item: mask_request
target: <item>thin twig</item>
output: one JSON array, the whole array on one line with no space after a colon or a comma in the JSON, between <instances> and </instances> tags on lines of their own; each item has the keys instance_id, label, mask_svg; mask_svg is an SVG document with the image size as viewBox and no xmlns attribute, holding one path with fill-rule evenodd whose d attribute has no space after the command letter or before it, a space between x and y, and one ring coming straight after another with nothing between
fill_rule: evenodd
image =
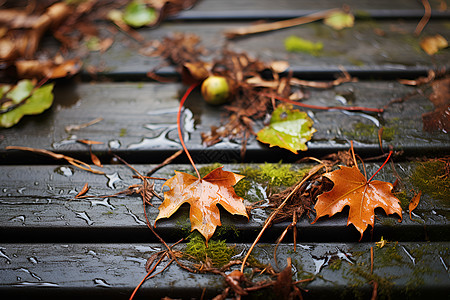
<instances>
[{"instance_id":1,"label":"thin twig","mask_svg":"<svg viewBox=\"0 0 450 300\"><path fill-rule=\"evenodd\" d=\"M250 26L241 27L225 31L224 34L228 39L231 39L242 36L276 30L287 28L304 24L310 23L327 17L334 13L342 11L341 9L337 9L335 8L310 14L305 16L300 17L276 22L270 23L259 24Z\"/></svg>"},{"instance_id":2,"label":"thin twig","mask_svg":"<svg viewBox=\"0 0 450 300\"><path fill-rule=\"evenodd\" d=\"M422 18L418 24L414 32L415 36L419 36L422 31L428 22L431 16L431 7L428 1L429 0L421 0L425 10L424 14Z\"/></svg>"},{"instance_id":3,"label":"thin twig","mask_svg":"<svg viewBox=\"0 0 450 300\"><path fill-rule=\"evenodd\" d=\"M152 170L147 173L147 176L149 176L151 175L158 170L164 166L170 163L176 158L183 153L183 149L181 149L179 150L169 157L165 159L162 163L153 168Z\"/></svg>"},{"instance_id":4,"label":"thin twig","mask_svg":"<svg viewBox=\"0 0 450 300\"><path fill-rule=\"evenodd\" d=\"M105 173L102 171L97 170L93 169L90 165L77 159L50 151L49 150L17 146L8 146L4 149L9 150L19 150L28 151L49 156L55 159L63 159L74 166L86 171L96 174L104 175Z\"/></svg>"},{"instance_id":5,"label":"thin twig","mask_svg":"<svg viewBox=\"0 0 450 300\"><path fill-rule=\"evenodd\" d=\"M273 97L278 100L291 104L302 107L314 109L325 110L336 110L357 111L363 111L380 113L384 112L384 108L371 108L355 106L347 106L349 107L341 106L331 106L333 107L322 106L307 104L299 102L294 101L277 95L262 93L261 96Z\"/></svg>"},{"instance_id":6,"label":"thin twig","mask_svg":"<svg viewBox=\"0 0 450 300\"><path fill-rule=\"evenodd\" d=\"M266 221L263 227L255 240L246 255L242 263L241 268L241 272L243 273L246 262L252 251L264 232L270 225L273 219L284 206L292 195L310 178L314 175L321 169L326 166L322 164L312 169L312 171L307 176L302 179L285 199L278 207L274 212L272 212L268 219Z\"/></svg>"}]
</instances>

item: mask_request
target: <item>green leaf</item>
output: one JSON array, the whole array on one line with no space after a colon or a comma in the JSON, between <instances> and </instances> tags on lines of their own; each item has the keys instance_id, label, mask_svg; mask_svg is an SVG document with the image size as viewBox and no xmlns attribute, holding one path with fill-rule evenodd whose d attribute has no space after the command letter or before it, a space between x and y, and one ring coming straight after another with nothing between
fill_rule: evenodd
<instances>
[{"instance_id":1,"label":"green leaf","mask_svg":"<svg viewBox=\"0 0 450 300\"><path fill-rule=\"evenodd\" d=\"M336 12L324 19L324 24L325 24L331 27L336 30L340 30L344 28L351 27L353 27L354 23L354 17L352 14L343 12Z\"/></svg>"},{"instance_id":2,"label":"green leaf","mask_svg":"<svg viewBox=\"0 0 450 300\"><path fill-rule=\"evenodd\" d=\"M34 87L34 84L29 80L22 80L17 83L17 85L7 94L7 98L11 99L14 104L20 103L21 101L30 96Z\"/></svg>"},{"instance_id":3,"label":"green leaf","mask_svg":"<svg viewBox=\"0 0 450 300\"><path fill-rule=\"evenodd\" d=\"M147 5L138 1L134 1L128 4L123 15L123 21L127 24L133 27L140 27L151 24L155 22L157 17L155 10L153 8L147 7Z\"/></svg>"},{"instance_id":4,"label":"green leaf","mask_svg":"<svg viewBox=\"0 0 450 300\"><path fill-rule=\"evenodd\" d=\"M32 115L41 113L52 105L53 97L52 91L54 84L49 84L37 89L33 92L34 84L29 80L21 80L5 97L10 99L16 104L24 100L25 102L14 109L0 115L0 126L8 128L18 123L21 118L25 115ZM32 92L31 96L28 95Z\"/></svg>"},{"instance_id":5,"label":"green leaf","mask_svg":"<svg viewBox=\"0 0 450 300\"><path fill-rule=\"evenodd\" d=\"M299 149L303 151L307 150L306 142L310 140L313 134L316 130L312 127L313 122L307 115L305 112L292 108L292 105L286 104L280 104L272 113L270 124L262 129L257 134L257 139L261 142L269 144L270 147L277 146L287 149L296 154Z\"/></svg>"},{"instance_id":6,"label":"green leaf","mask_svg":"<svg viewBox=\"0 0 450 300\"><path fill-rule=\"evenodd\" d=\"M319 42L315 43L311 41L303 39L299 37L293 36L291 36L285 39L285 49L290 52L303 52L308 53L317 56L323 48L323 43Z\"/></svg>"}]
</instances>

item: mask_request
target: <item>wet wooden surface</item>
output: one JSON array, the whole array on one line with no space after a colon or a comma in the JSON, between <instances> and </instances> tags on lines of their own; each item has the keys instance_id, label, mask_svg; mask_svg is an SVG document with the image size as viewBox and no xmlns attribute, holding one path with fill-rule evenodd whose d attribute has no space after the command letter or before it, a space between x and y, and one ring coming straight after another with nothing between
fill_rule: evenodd
<instances>
[{"instance_id":1,"label":"wet wooden surface","mask_svg":"<svg viewBox=\"0 0 450 300\"><path fill-rule=\"evenodd\" d=\"M26 117L12 129L0 129L0 294L16 298L59 298L126 299L145 274L146 258L163 248L146 226L142 200L140 196L97 197L114 194L140 181L132 178L133 171L115 161L111 152L117 153L143 174L181 148L176 131L176 114L180 97L187 87L178 82L166 84L149 81L145 73L156 69L160 75L176 75L174 67L161 67L163 60L139 54L150 40L159 39L173 32L194 32L200 36L204 46L215 56L226 43L231 50L246 52L263 60L287 60L295 76L305 79L333 80L342 67L361 80L325 90L306 88L311 97L304 103L325 106L348 105L381 108L387 106L383 115L334 111L307 110L317 131L308 145L309 150L296 155L260 144L252 137L249 142L247 154L241 164L239 141L226 141L209 148L202 146L200 133L225 120L224 109L204 104L197 90L189 99L183 114L188 146L196 162L203 166L218 162L224 163L226 170L238 172L251 163L278 162L294 162L305 156L319 157L349 148L351 140L355 142L355 151L364 158L381 155L377 134L381 127L393 133L383 140L384 151L390 146L404 154L395 160L394 168L405 181L408 190L417 189L408 179L418 165L407 158L443 156L450 153L450 136L445 132L423 132L421 114L433 110L433 105L419 88L402 85L396 79L426 75L428 69L449 68L450 50L446 49L431 57L422 51L413 32L423 13L421 1L345 1L356 14L357 21L354 27L337 32L319 22L303 26L226 41L222 34L224 30L250 24L260 19L276 20L342 6L342 1L237 1L205 0L154 29L139 29L145 41L140 44L121 33L116 34L113 46L104 53L92 52L85 58L82 75L71 80L57 81L53 108L38 116ZM370 270L370 248L374 247L374 274L394 284L379 287L379 295L386 293L397 299L445 299L450 292L449 265L449 203L424 194L411 220L406 203L400 224L397 216L386 216L378 209L374 230L366 232L360 243L358 231L347 224L345 213L313 223L306 216L298 222L297 251L293 251L291 233L278 248L278 271L285 267L287 257L292 257L295 280L318 274L313 282L301 285L310 292L302 294L308 299L323 299L338 295L351 300L360 294L365 300L371 297ZM162 274L146 282L138 293L137 298L201 298L204 287L206 298L212 298L223 290L225 283L221 275L188 273L173 265ZM231 245L235 244L238 260L250 246L270 212L264 208L252 211L249 221L221 210L223 224L236 230L221 236ZM104 163L105 175L95 175L47 157L23 151L6 150L5 146L23 146L46 149L89 161L89 147L76 142L79 138L104 142L91 148ZM189 206L183 206L172 218L158 221L156 229L169 243L187 235ZM274 242L291 221L286 221L272 226L262 238L262 242L255 250L255 257L262 262L276 266L273 256ZM291 34L324 43L324 50L318 56L285 52L283 40ZM433 17L422 35L440 34L450 40L449 10L439 10L440 1L431 1ZM172 176L174 170L193 172L183 156L153 175L168 178ZM247 204L256 199L267 201L267 195L256 183L245 199ZM375 178L394 183L392 165L387 165ZM66 126L83 124L99 117L104 118L99 123L76 131L66 131ZM146 208L150 221L155 219L160 200L152 198L153 205ZM89 184L91 198L73 199L85 184ZM54 41L45 39L41 51L54 51ZM378 161L366 165L369 174L375 172L382 162ZM374 245L382 238L391 242L381 250ZM388 104L393 100L409 96L404 103ZM155 189L160 193L163 181L156 181ZM342 260L342 267L336 270L331 265ZM112 34L104 27L103 37ZM184 242L175 249L185 249Z\"/></svg>"}]
</instances>

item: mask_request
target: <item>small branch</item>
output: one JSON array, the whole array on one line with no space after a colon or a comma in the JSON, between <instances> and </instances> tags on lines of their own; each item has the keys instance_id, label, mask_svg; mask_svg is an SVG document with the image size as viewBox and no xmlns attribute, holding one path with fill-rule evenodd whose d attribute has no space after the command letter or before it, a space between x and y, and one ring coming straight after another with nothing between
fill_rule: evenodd
<instances>
[{"instance_id":1,"label":"small branch","mask_svg":"<svg viewBox=\"0 0 450 300\"><path fill-rule=\"evenodd\" d=\"M27 147L13 146L8 146L4 149L9 150L19 150L28 151L49 156L55 159L63 159L74 166L86 171L88 171L95 174L102 174L100 175L106 174L102 171L96 170L92 168L89 164L86 163L68 156L61 154L54 153L54 152L43 149L39 149Z\"/></svg>"},{"instance_id":2,"label":"small branch","mask_svg":"<svg viewBox=\"0 0 450 300\"><path fill-rule=\"evenodd\" d=\"M330 107L314 105L307 104L294 101L277 95L262 93L261 95L263 96L272 97L283 102L284 102L298 106L312 109L325 110L336 110L357 111L363 111L370 112L383 113L385 109L381 108L371 108L355 106L343 107L345 106L336 106Z\"/></svg>"},{"instance_id":3,"label":"small branch","mask_svg":"<svg viewBox=\"0 0 450 300\"><path fill-rule=\"evenodd\" d=\"M241 268L241 272L243 273L246 262L252 251L255 246L260 239L265 230L269 227L272 221L278 213L284 206L292 195L310 178L314 175L321 169L326 166L322 164L321 164L312 169L312 173L311 171L307 176L302 179L285 199L278 207L269 217L265 222L264 226L263 227L255 240L246 255L242 263Z\"/></svg>"},{"instance_id":4,"label":"small branch","mask_svg":"<svg viewBox=\"0 0 450 300\"><path fill-rule=\"evenodd\" d=\"M428 1L429 0L423 0L421 1L423 5L425 10L424 14L422 18L418 24L414 32L415 36L419 36L422 31L428 22L431 16L431 7Z\"/></svg>"},{"instance_id":5,"label":"small branch","mask_svg":"<svg viewBox=\"0 0 450 300\"><path fill-rule=\"evenodd\" d=\"M271 23L257 24L257 25L241 27L225 31L224 34L228 39L231 39L242 36L259 33L276 30L287 28L304 24L313 22L327 17L334 13L342 11L341 9L331 9L329 10L321 11L304 16L292 19L275 22Z\"/></svg>"}]
</instances>

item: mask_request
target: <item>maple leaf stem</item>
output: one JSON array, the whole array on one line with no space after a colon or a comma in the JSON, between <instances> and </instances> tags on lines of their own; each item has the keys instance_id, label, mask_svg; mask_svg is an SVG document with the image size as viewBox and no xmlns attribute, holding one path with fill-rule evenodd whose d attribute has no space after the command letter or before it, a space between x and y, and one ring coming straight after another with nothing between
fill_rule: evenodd
<instances>
[{"instance_id":1,"label":"maple leaf stem","mask_svg":"<svg viewBox=\"0 0 450 300\"><path fill-rule=\"evenodd\" d=\"M392 150L391 150L388 155L388 156L385 161L381 166L371 177L367 182L367 184L371 182L371 181L374 177L386 164L389 160L393 152Z\"/></svg>"},{"instance_id":2,"label":"maple leaf stem","mask_svg":"<svg viewBox=\"0 0 450 300\"><path fill-rule=\"evenodd\" d=\"M201 178L200 174L196 167L190 154L184 142L183 136L181 130L181 114L182 108L187 98L190 94L195 88L198 84L199 83L194 83L196 84L193 84L187 89L180 102L177 117L177 128L180 141L185 152L198 177L200 180Z\"/></svg>"},{"instance_id":3,"label":"maple leaf stem","mask_svg":"<svg viewBox=\"0 0 450 300\"><path fill-rule=\"evenodd\" d=\"M332 107L314 105L302 103L285 98L277 95L262 93L261 95L263 96L272 97L283 102L284 102L298 106L307 108L323 110L336 110L357 111L363 111L380 113L384 112L384 108L373 108L354 106L330 106Z\"/></svg>"}]
</instances>

